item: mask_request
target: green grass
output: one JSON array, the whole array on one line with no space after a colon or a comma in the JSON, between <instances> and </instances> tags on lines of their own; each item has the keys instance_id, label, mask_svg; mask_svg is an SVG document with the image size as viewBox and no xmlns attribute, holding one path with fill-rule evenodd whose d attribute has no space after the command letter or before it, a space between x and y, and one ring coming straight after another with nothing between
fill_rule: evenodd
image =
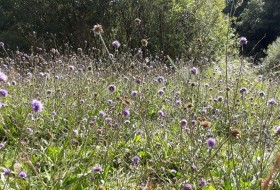
<instances>
[{"instance_id":1,"label":"green grass","mask_svg":"<svg viewBox=\"0 0 280 190\"><path fill-rule=\"evenodd\" d=\"M278 81L266 79L256 75L256 71L246 63L240 66L240 61L233 61L229 66L228 84L226 84L225 68L223 63L216 63L209 67L200 69L198 75L192 75L189 68L179 64L175 71L165 67L161 62L156 62L153 68L139 62L132 70L129 60L115 62L120 71L116 71L114 67L105 68L89 58L81 56L71 61L61 56L55 60L62 59L62 64L50 62L43 72L38 66L31 74L25 75L22 69L16 70L12 68L3 70L8 76L8 81L0 83L2 89L6 89L10 95L0 98L0 102L6 105L0 108L0 140L5 146L0 149L0 165L2 169L0 184L1 189L145 189L182 189L185 183L191 184L194 189L212 190L217 189L260 189L262 179L267 178L279 149L279 137L274 130L280 125L278 104L270 106L267 102L271 97L279 102ZM41 100L45 107L41 113L33 113L30 103L33 99ZM277 169L273 176L274 189L280 189L279 173ZM217 141L215 148L208 148L206 142L211 137ZM239 139L230 133L230 128L238 129L240 133ZM138 164L132 164L132 158L137 155L141 158ZM92 172L92 167L101 166L103 171L96 173ZM18 176L20 171L25 171L29 177L23 179ZM112 93L107 89L110 84L116 85L116 91ZM130 114L127 118L121 113L124 108L129 109ZM179 122L185 118L188 122L187 126L181 127ZM13 172L5 177L3 172L6 167ZM201 179L207 180L207 186L202 188L200 184ZM165 80L161 84L155 80L162 75ZM158 115L159 110L163 111L164 117ZM157 93L164 88L163 96ZM137 95L133 98L132 91L137 91ZM246 92L240 93L242 87L246 88ZM99 111L104 111L106 116L101 116ZM264 92L265 96L260 98L260 92ZM16 85L12 85L12 81L16 81ZM108 117L113 120L108 123ZM140 83L135 82L140 78ZM196 170L191 169L194 165ZM109 104L110 99L113 103Z\"/></svg>"}]
</instances>

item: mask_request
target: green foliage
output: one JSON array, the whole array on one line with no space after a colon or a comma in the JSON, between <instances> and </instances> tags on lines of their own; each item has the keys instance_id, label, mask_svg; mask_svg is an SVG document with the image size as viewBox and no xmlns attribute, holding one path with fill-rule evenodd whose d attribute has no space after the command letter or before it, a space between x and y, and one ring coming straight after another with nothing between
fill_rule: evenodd
<instances>
[{"instance_id":1,"label":"green foliage","mask_svg":"<svg viewBox=\"0 0 280 190\"><path fill-rule=\"evenodd\" d=\"M236 26L238 33L242 36L246 36L249 42L245 49L244 49L247 54L251 51L251 55L255 55L256 57L260 57L264 56L263 49L267 48L267 46L273 42L280 34L280 5L278 0L251 0L247 3L245 8L240 15L237 20Z\"/></svg>"},{"instance_id":2,"label":"green foliage","mask_svg":"<svg viewBox=\"0 0 280 190\"><path fill-rule=\"evenodd\" d=\"M280 69L280 37L278 37L272 44L268 46L268 48L266 52L267 53L267 57L265 58L263 63L264 69L265 72L268 73L279 73Z\"/></svg>"},{"instance_id":3,"label":"green foliage","mask_svg":"<svg viewBox=\"0 0 280 190\"><path fill-rule=\"evenodd\" d=\"M29 50L32 45L34 50L38 47L47 49L49 48L64 49L66 43L75 49L81 47L86 50L91 47L100 48L98 40L96 40L90 30L97 23L103 25L104 29L104 39L110 43L117 38L122 44L122 48L130 51L141 46L141 39L148 39L149 43L148 48L149 52L153 55L157 52L161 52L172 57L185 57L199 62L203 60L213 60L224 51L224 44L227 24L224 20L221 11L225 5L223 0L200 1L190 0L181 0L177 1L163 0L150 1L146 0L122 0L116 1L102 0L62 1L48 0L27 0L23 2L16 0L10 0L8 4L5 0L0 0L0 40L5 42L12 50L17 48ZM142 20L140 25L135 24L136 17Z\"/></svg>"}]
</instances>

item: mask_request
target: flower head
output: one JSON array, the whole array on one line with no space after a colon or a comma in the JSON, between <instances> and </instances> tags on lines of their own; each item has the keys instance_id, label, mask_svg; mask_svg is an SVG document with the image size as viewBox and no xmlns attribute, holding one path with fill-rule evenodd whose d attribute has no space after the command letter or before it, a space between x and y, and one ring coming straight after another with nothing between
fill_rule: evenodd
<instances>
[{"instance_id":1,"label":"flower head","mask_svg":"<svg viewBox=\"0 0 280 190\"><path fill-rule=\"evenodd\" d=\"M0 89L0 95L4 96L5 98L8 94L9 93L5 90L4 89Z\"/></svg>"},{"instance_id":2,"label":"flower head","mask_svg":"<svg viewBox=\"0 0 280 190\"><path fill-rule=\"evenodd\" d=\"M137 18L134 20L134 21L136 25L140 25L141 23L141 19Z\"/></svg>"},{"instance_id":3,"label":"flower head","mask_svg":"<svg viewBox=\"0 0 280 190\"><path fill-rule=\"evenodd\" d=\"M280 126L278 127L277 128L275 131L277 135L278 134L279 136L280 132Z\"/></svg>"},{"instance_id":4,"label":"flower head","mask_svg":"<svg viewBox=\"0 0 280 190\"><path fill-rule=\"evenodd\" d=\"M272 98L268 100L267 103L267 104L271 105L275 105L276 104L276 100L273 98Z\"/></svg>"},{"instance_id":5,"label":"flower head","mask_svg":"<svg viewBox=\"0 0 280 190\"><path fill-rule=\"evenodd\" d=\"M122 114L123 112L123 115L127 117L128 116L130 115L130 111L127 109L123 109Z\"/></svg>"},{"instance_id":6,"label":"flower head","mask_svg":"<svg viewBox=\"0 0 280 190\"><path fill-rule=\"evenodd\" d=\"M140 157L138 156L134 156L132 159L132 163L136 165L137 164L139 163L140 159Z\"/></svg>"},{"instance_id":7,"label":"flower head","mask_svg":"<svg viewBox=\"0 0 280 190\"><path fill-rule=\"evenodd\" d=\"M216 140L212 138L210 138L207 140L207 144L209 148L213 148L216 144Z\"/></svg>"},{"instance_id":8,"label":"flower head","mask_svg":"<svg viewBox=\"0 0 280 190\"><path fill-rule=\"evenodd\" d=\"M182 119L180 122L180 126L183 127L187 126L187 120L186 119Z\"/></svg>"},{"instance_id":9,"label":"flower head","mask_svg":"<svg viewBox=\"0 0 280 190\"><path fill-rule=\"evenodd\" d=\"M3 48L4 48L4 42L0 42L0 47Z\"/></svg>"},{"instance_id":10,"label":"flower head","mask_svg":"<svg viewBox=\"0 0 280 190\"><path fill-rule=\"evenodd\" d=\"M116 40L112 42L112 46L117 49L121 46L120 42Z\"/></svg>"},{"instance_id":11,"label":"flower head","mask_svg":"<svg viewBox=\"0 0 280 190\"><path fill-rule=\"evenodd\" d=\"M248 42L246 37L241 37L239 42L241 46L242 45L246 45Z\"/></svg>"},{"instance_id":12,"label":"flower head","mask_svg":"<svg viewBox=\"0 0 280 190\"><path fill-rule=\"evenodd\" d=\"M191 70L191 73L195 75L199 74L198 73L198 69L195 67L194 66Z\"/></svg>"},{"instance_id":13,"label":"flower head","mask_svg":"<svg viewBox=\"0 0 280 190\"><path fill-rule=\"evenodd\" d=\"M95 32L93 33L99 34L103 32L103 28L102 25L98 24L94 25L94 26L92 30Z\"/></svg>"},{"instance_id":14,"label":"flower head","mask_svg":"<svg viewBox=\"0 0 280 190\"><path fill-rule=\"evenodd\" d=\"M4 168L4 174L5 176L9 175L12 171L11 170L6 168L5 170Z\"/></svg>"},{"instance_id":15,"label":"flower head","mask_svg":"<svg viewBox=\"0 0 280 190\"><path fill-rule=\"evenodd\" d=\"M116 90L116 86L114 85L110 85L109 84L108 89L110 92L115 92Z\"/></svg>"},{"instance_id":16,"label":"flower head","mask_svg":"<svg viewBox=\"0 0 280 190\"><path fill-rule=\"evenodd\" d=\"M92 170L93 173L98 173L102 172L102 167L100 166L95 166L97 167L93 167Z\"/></svg>"},{"instance_id":17,"label":"flower head","mask_svg":"<svg viewBox=\"0 0 280 190\"><path fill-rule=\"evenodd\" d=\"M26 178L27 177L27 173L24 171L22 171L18 174L20 178Z\"/></svg>"},{"instance_id":18,"label":"flower head","mask_svg":"<svg viewBox=\"0 0 280 190\"><path fill-rule=\"evenodd\" d=\"M186 190L192 190L193 189L191 184L184 184L183 189Z\"/></svg>"},{"instance_id":19,"label":"flower head","mask_svg":"<svg viewBox=\"0 0 280 190\"><path fill-rule=\"evenodd\" d=\"M2 81L6 82L8 78L4 73L0 71L0 83Z\"/></svg>"},{"instance_id":20,"label":"flower head","mask_svg":"<svg viewBox=\"0 0 280 190\"><path fill-rule=\"evenodd\" d=\"M31 101L31 105L32 109L35 113L41 112L43 110L43 106L42 102L35 99Z\"/></svg>"},{"instance_id":21,"label":"flower head","mask_svg":"<svg viewBox=\"0 0 280 190\"><path fill-rule=\"evenodd\" d=\"M165 114L164 113L161 109L160 111L159 109L158 114L160 117L164 117Z\"/></svg>"},{"instance_id":22,"label":"flower head","mask_svg":"<svg viewBox=\"0 0 280 190\"><path fill-rule=\"evenodd\" d=\"M207 184L206 180L205 179L201 179L201 183L200 183L202 187L206 186Z\"/></svg>"},{"instance_id":23,"label":"flower head","mask_svg":"<svg viewBox=\"0 0 280 190\"><path fill-rule=\"evenodd\" d=\"M148 40L147 39L143 39L142 38L141 43L143 47L147 47L148 43Z\"/></svg>"},{"instance_id":24,"label":"flower head","mask_svg":"<svg viewBox=\"0 0 280 190\"><path fill-rule=\"evenodd\" d=\"M131 94L134 98L136 96L138 92L136 91L132 91Z\"/></svg>"}]
</instances>

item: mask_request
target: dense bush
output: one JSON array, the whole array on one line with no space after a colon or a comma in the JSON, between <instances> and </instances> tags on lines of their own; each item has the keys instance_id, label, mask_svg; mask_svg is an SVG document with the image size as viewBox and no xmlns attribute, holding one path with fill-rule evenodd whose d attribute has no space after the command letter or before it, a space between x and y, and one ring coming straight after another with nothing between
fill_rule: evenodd
<instances>
[{"instance_id":1,"label":"dense bush","mask_svg":"<svg viewBox=\"0 0 280 190\"><path fill-rule=\"evenodd\" d=\"M279 71L280 69L280 37L279 37L270 45L269 45L266 54L267 52L267 57L265 59L263 64L264 64L265 71L269 73L269 72L274 71Z\"/></svg>"},{"instance_id":2,"label":"dense bush","mask_svg":"<svg viewBox=\"0 0 280 190\"><path fill-rule=\"evenodd\" d=\"M23 2L16 0L11 0L8 2L0 0L0 41L4 41L8 45L10 49L30 49L30 46L44 48L59 48L63 49L65 43L71 45L75 51L79 46L85 50L91 47L99 48L99 40L93 36L89 30L97 23L104 25L104 40L109 43L113 40L118 39L122 44L122 48L128 50L141 47L140 40L144 38L149 40L149 46L148 48L151 53L160 52L175 57L184 56L197 61L214 59L219 53L224 52L223 48L227 29L227 25L221 12L225 5L223 0L200 1L188 0L180 0L176 1L164 0L157 0L153 1L143 0L120 0L116 1L102 0L103 1L96 0L70 1L66 0L58 1L51 0L47 1L43 0L27 0ZM134 22L136 18L142 19L140 26Z\"/></svg>"}]
</instances>

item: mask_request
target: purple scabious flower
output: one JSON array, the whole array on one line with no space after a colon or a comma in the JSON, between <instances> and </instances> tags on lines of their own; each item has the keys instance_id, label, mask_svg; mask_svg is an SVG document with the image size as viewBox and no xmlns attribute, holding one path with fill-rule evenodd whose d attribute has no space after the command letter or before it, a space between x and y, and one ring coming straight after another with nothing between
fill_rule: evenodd
<instances>
[{"instance_id":1,"label":"purple scabious flower","mask_svg":"<svg viewBox=\"0 0 280 190\"><path fill-rule=\"evenodd\" d=\"M158 91L158 93L161 97L164 93L164 90L162 89Z\"/></svg>"},{"instance_id":2,"label":"purple scabious flower","mask_svg":"<svg viewBox=\"0 0 280 190\"><path fill-rule=\"evenodd\" d=\"M131 94L131 96L136 97L136 96L138 92L136 91L132 91Z\"/></svg>"},{"instance_id":3,"label":"purple scabious flower","mask_svg":"<svg viewBox=\"0 0 280 190\"><path fill-rule=\"evenodd\" d=\"M112 122L112 118L108 117L106 117L105 120L106 122L111 123Z\"/></svg>"},{"instance_id":4,"label":"purple scabious flower","mask_svg":"<svg viewBox=\"0 0 280 190\"><path fill-rule=\"evenodd\" d=\"M4 168L4 175L7 176L12 172L11 170L6 168L5 170Z\"/></svg>"},{"instance_id":5,"label":"purple scabious flower","mask_svg":"<svg viewBox=\"0 0 280 190\"><path fill-rule=\"evenodd\" d=\"M18 174L20 178L26 178L27 177L27 173L24 171L22 171Z\"/></svg>"},{"instance_id":6,"label":"purple scabious flower","mask_svg":"<svg viewBox=\"0 0 280 190\"><path fill-rule=\"evenodd\" d=\"M210 138L207 140L207 144L209 148L213 148L216 144L216 140L212 138Z\"/></svg>"},{"instance_id":7,"label":"purple scabious flower","mask_svg":"<svg viewBox=\"0 0 280 190\"><path fill-rule=\"evenodd\" d=\"M130 111L127 109L123 109L122 114L123 112L123 115L127 117L128 116L130 115Z\"/></svg>"},{"instance_id":8,"label":"purple scabious flower","mask_svg":"<svg viewBox=\"0 0 280 190\"><path fill-rule=\"evenodd\" d=\"M8 78L4 73L0 71L0 83L2 81L6 82Z\"/></svg>"},{"instance_id":9,"label":"purple scabious flower","mask_svg":"<svg viewBox=\"0 0 280 190\"><path fill-rule=\"evenodd\" d=\"M243 87L240 89L240 93L244 93L248 90L244 87Z\"/></svg>"},{"instance_id":10,"label":"purple scabious flower","mask_svg":"<svg viewBox=\"0 0 280 190\"><path fill-rule=\"evenodd\" d=\"M248 42L246 37L241 37L239 42L241 46L242 45L246 45Z\"/></svg>"},{"instance_id":11,"label":"purple scabious flower","mask_svg":"<svg viewBox=\"0 0 280 190\"><path fill-rule=\"evenodd\" d=\"M278 127L277 127L275 131L277 133L275 134L280 134L280 126Z\"/></svg>"},{"instance_id":12,"label":"purple scabious flower","mask_svg":"<svg viewBox=\"0 0 280 190\"><path fill-rule=\"evenodd\" d=\"M182 119L180 122L180 126L182 127L186 127L187 125L187 120L186 119Z\"/></svg>"},{"instance_id":13,"label":"purple scabious flower","mask_svg":"<svg viewBox=\"0 0 280 190\"><path fill-rule=\"evenodd\" d=\"M159 109L158 114L160 117L164 117L165 114L164 113L161 109L160 111Z\"/></svg>"},{"instance_id":14,"label":"purple scabious flower","mask_svg":"<svg viewBox=\"0 0 280 190\"><path fill-rule=\"evenodd\" d=\"M265 95L265 93L263 92L261 92L259 93L260 97L264 97Z\"/></svg>"},{"instance_id":15,"label":"purple scabious flower","mask_svg":"<svg viewBox=\"0 0 280 190\"><path fill-rule=\"evenodd\" d=\"M205 179L201 179L201 183L200 183L202 187L206 186L207 184L206 180Z\"/></svg>"},{"instance_id":16,"label":"purple scabious flower","mask_svg":"<svg viewBox=\"0 0 280 190\"><path fill-rule=\"evenodd\" d=\"M180 100L176 100L175 103L175 105L179 106L180 104L181 106L181 101Z\"/></svg>"},{"instance_id":17,"label":"purple scabious flower","mask_svg":"<svg viewBox=\"0 0 280 190\"><path fill-rule=\"evenodd\" d=\"M43 110L43 106L42 102L35 99L31 101L31 105L32 109L35 113L38 113L42 111Z\"/></svg>"},{"instance_id":18,"label":"purple scabious flower","mask_svg":"<svg viewBox=\"0 0 280 190\"><path fill-rule=\"evenodd\" d=\"M159 76L156 81L159 83L163 83L165 80L163 76Z\"/></svg>"},{"instance_id":19,"label":"purple scabious flower","mask_svg":"<svg viewBox=\"0 0 280 190\"><path fill-rule=\"evenodd\" d=\"M192 165L191 168L192 171L196 171L197 169L198 168L194 165Z\"/></svg>"},{"instance_id":20,"label":"purple scabious flower","mask_svg":"<svg viewBox=\"0 0 280 190\"><path fill-rule=\"evenodd\" d=\"M102 167L100 166L95 166L97 167L93 167L92 170L93 173L98 173L102 172Z\"/></svg>"},{"instance_id":21,"label":"purple scabious flower","mask_svg":"<svg viewBox=\"0 0 280 190\"><path fill-rule=\"evenodd\" d=\"M116 40L112 42L112 46L117 49L121 46L120 42Z\"/></svg>"},{"instance_id":22,"label":"purple scabious flower","mask_svg":"<svg viewBox=\"0 0 280 190\"><path fill-rule=\"evenodd\" d=\"M1 149L5 147L5 144L4 143L0 143L0 149Z\"/></svg>"},{"instance_id":23,"label":"purple scabious flower","mask_svg":"<svg viewBox=\"0 0 280 190\"><path fill-rule=\"evenodd\" d=\"M191 70L191 72L193 75L197 75L198 73L198 69L195 67L194 66Z\"/></svg>"},{"instance_id":24,"label":"purple scabious flower","mask_svg":"<svg viewBox=\"0 0 280 190\"><path fill-rule=\"evenodd\" d=\"M101 117L105 117L106 115L107 114L103 111L100 111L99 114Z\"/></svg>"},{"instance_id":25,"label":"purple scabious flower","mask_svg":"<svg viewBox=\"0 0 280 190\"><path fill-rule=\"evenodd\" d=\"M116 90L116 86L114 85L109 85L108 88L109 92L115 92Z\"/></svg>"},{"instance_id":26,"label":"purple scabious flower","mask_svg":"<svg viewBox=\"0 0 280 190\"><path fill-rule=\"evenodd\" d=\"M267 103L267 104L271 105L275 105L276 104L276 100L273 98L272 98L268 100Z\"/></svg>"},{"instance_id":27,"label":"purple scabious flower","mask_svg":"<svg viewBox=\"0 0 280 190\"><path fill-rule=\"evenodd\" d=\"M193 189L191 184L184 184L183 187L184 190L192 190Z\"/></svg>"},{"instance_id":28,"label":"purple scabious flower","mask_svg":"<svg viewBox=\"0 0 280 190\"><path fill-rule=\"evenodd\" d=\"M7 90L1 89L0 90L0 95L4 96L5 98L8 94Z\"/></svg>"},{"instance_id":29,"label":"purple scabious flower","mask_svg":"<svg viewBox=\"0 0 280 190\"><path fill-rule=\"evenodd\" d=\"M139 163L140 159L140 157L138 156L134 156L132 159L132 163L136 165Z\"/></svg>"}]
</instances>

